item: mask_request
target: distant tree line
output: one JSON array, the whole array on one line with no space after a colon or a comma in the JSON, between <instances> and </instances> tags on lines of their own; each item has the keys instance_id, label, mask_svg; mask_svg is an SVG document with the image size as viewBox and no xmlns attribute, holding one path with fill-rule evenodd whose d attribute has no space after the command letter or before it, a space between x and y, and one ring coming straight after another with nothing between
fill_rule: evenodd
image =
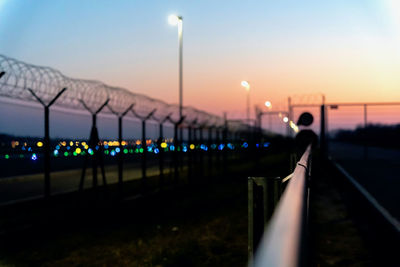
<instances>
[{"instance_id":1,"label":"distant tree line","mask_svg":"<svg viewBox=\"0 0 400 267\"><path fill-rule=\"evenodd\" d=\"M340 130L335 133L334 138L337 141L347 142L371 146L375 146L393 148L400 148L400 124L394 125L369 124L367 127L359 126L354 130Z\"/></svg>"}]
</instances>

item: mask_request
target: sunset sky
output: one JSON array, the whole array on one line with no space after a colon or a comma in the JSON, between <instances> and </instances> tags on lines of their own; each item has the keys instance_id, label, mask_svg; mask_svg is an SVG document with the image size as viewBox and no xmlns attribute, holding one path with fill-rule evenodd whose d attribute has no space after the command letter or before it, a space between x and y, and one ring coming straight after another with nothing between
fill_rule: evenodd
<instances>
[{"instance_id":1,"label":"sunset sky","mask_svg":"<svg viewBox=\"0 0 400 267\"><path fill-rule=\"evenodd\" d=\"M315 0L301 1L210 1L132 1L80 0L57 1L51 0L0 0L0 53L34 64L51 66L72 77L100 80L108 84L122 87L173 103L178 102L178 54L177 29L167 23L167 16L174 13L184 16L184 103L217 114L227 111L230 117L245 117L246 91L240 85L240 80L248 80L251 85L251 103L260 105L266 100L270 100L274 108L285 107L287 96L324 93L328 102L345 101L400 101L400 2L396 0L348 0L326 1Z\"/></svg>"}]
</instances>

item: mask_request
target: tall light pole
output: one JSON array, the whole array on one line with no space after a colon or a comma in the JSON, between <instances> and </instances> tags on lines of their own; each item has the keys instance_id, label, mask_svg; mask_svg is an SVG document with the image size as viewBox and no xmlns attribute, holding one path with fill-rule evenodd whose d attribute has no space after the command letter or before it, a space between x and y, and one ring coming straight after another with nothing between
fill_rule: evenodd
<instances>
[{"instance_id":1,"label":"tall light pole","mask_svg":"<svg viewBox=\"0 0 400 267\"><path fill-rule=\"evenodd\" d=\"M180 119L182 119L183 113L183 79L182 75L183 71L183 16L171 15L168 18L169 24L173 25L174 26L178 25L178 35L179 55L179 113Z\"/></svg>"},{"instance_id":2,"label":"tall light pole","mask_svg":"<svg viewBox=\"0 0 400 267\"><path fill-rule=\"evenodd\" d=\"M247 92L247 111L246 109L247 117L247 122L249 125L250 121L250 84L246 81L242 81L241 84L246 90Z\"/></svg>"}]
</instances>

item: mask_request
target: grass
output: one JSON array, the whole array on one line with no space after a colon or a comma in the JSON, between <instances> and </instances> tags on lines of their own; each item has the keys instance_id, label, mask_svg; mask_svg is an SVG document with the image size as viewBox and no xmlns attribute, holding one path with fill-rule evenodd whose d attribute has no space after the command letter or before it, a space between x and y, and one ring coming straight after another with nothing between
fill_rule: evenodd
<instances>
[{"instance_id":1,"label":"grass","mask_svg":"<svg viewBox=\"0 0 400 267\"><path fill-rule=\"evenodd\" d=\"M247 261L247 176L265 175L270 176L286 175L287 169L286 153L272 154L261 161L262 170L257 170L251 161L231 166L229 176L207 184L197 184L175 188L137 199L120 203L109 203L104 195L97 196L96 201L91 202L65 198L52 205L34 204L21 205L0 213L0 228L3 232L0 237L0 266L213 266L245 266Z\"/></svg>"}]
</instances>

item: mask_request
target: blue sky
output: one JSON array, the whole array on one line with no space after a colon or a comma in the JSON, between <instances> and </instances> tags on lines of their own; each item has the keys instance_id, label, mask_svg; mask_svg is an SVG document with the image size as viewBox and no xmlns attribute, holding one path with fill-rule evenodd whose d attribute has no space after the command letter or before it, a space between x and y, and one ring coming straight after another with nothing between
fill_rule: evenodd
<instances>
[{"instance_id":1,"label":"blue sky","mask_svg":"<svg viewBox=\"0 0 400 267\"><path fill-rule=\"evenodd\" d=\"M100 80L109 84L119 86L173 103L178 101L177 29L167 24L167 16L172 13L181 14L184 18L184 103L218 114L228 110L228 116L243 117L245 93L239 82L245 78L252 83L252 104L260 103L269 98L275 107L284 105L287 96L295 94L308 94L322 92L332 101L386 101L400 99L400 76L399 27L396 23L396 0L280 1L155 1L57 0L0 0L0 53L34 64L51 66L72 77Z\"/></svg>"}]
</instances>

